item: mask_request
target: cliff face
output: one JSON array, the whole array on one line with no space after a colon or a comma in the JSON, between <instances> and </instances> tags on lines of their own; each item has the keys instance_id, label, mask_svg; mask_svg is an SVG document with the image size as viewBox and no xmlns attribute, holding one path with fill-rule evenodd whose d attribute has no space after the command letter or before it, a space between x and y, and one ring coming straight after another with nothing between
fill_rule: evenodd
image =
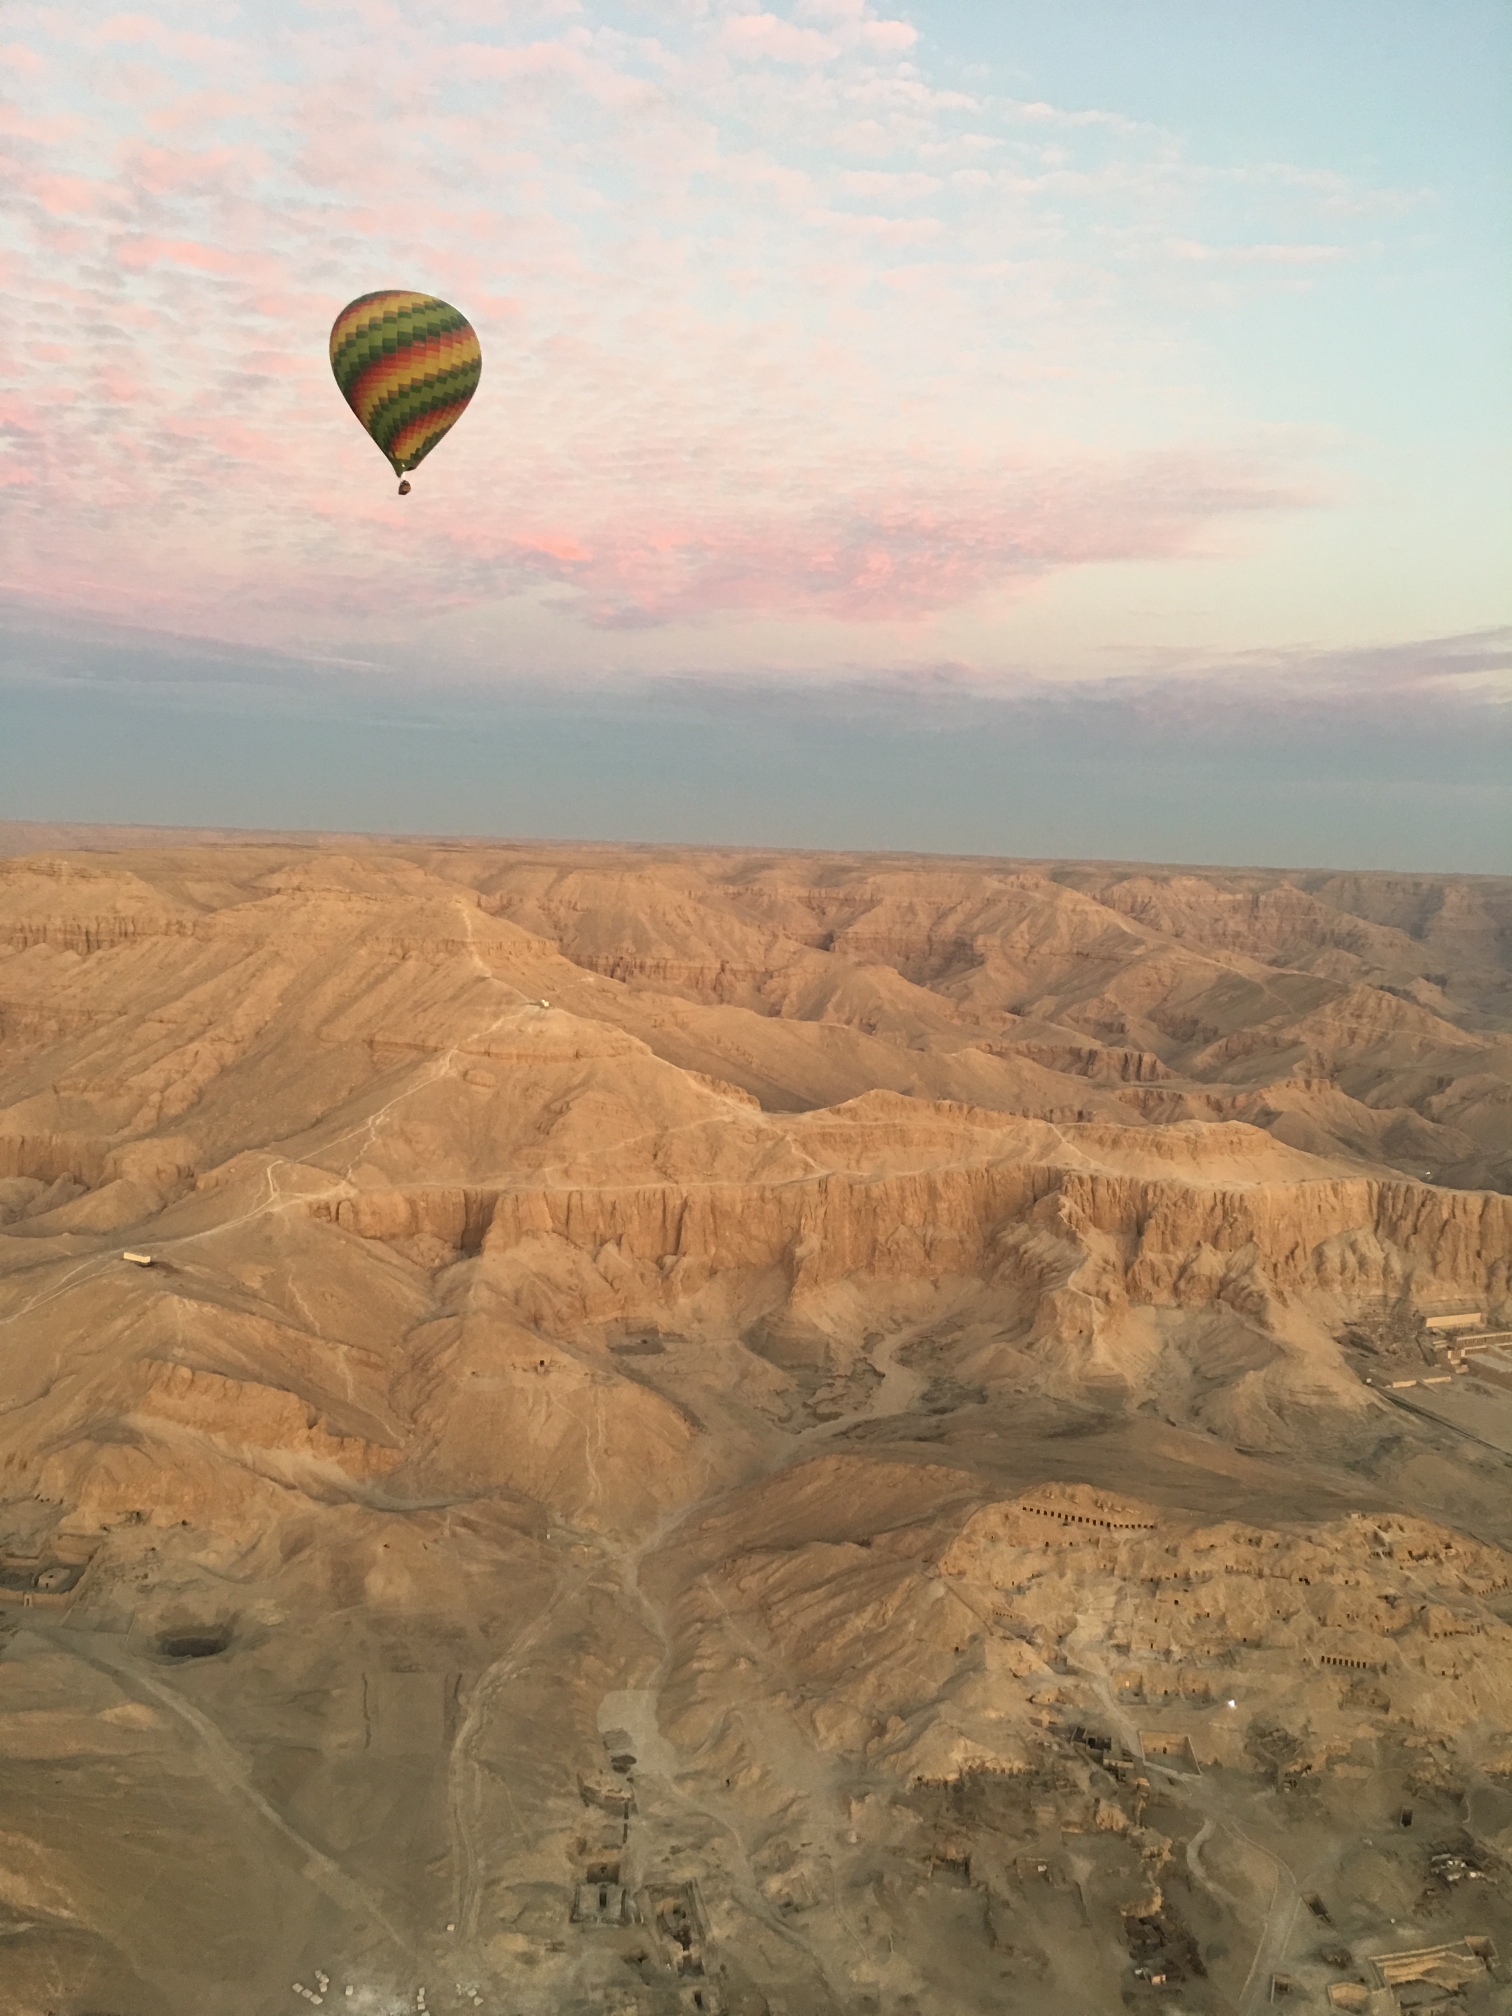
<instances>
[{"instance_id":1,"label":"cliff face","mask_svg":"<svg viewBox=\"0 0 1512 2016\"><path fill-rule=\"evenodd\" d=\"M13 1416L5 1460L17 1477L69 1496L70 1458L127 1508L131 1446L239 1466L262 1492L278 1468L355 1489L408 1464L585 1506L611 1491L650 1508L697 1486L708 1460L689 1417L610 1347L634 1326L795 1337L838 1380L851 1375L845 1297L861 1295L873 1321L958 1306L1066 1379L1120 1382L1136 1404L1181 1338L1208 1322L1214 1364L1261 1354L1270 1407L1287 1387L1353 1413L1369 1405L1332 1338L1397 1299L1471 1298L1495 1321L1507 1306L1512 1202L1504 1193L1414 1179L1391 1167L1387 1141L1434 1153L1512 1091L1504 1039L1451 1021L1456 974L1440 974L1434 1010L1404 997L1424 940L1314 892L1137 876L1074 888L1040 870L803 870L715 857L574 863L504 851L302 853L226 848L209 858L17 860L0 871L6 1078L0 1110L0 1208L11 1266L58 1274L63 1305L119 1264L100 1240L147 1239L161 1261L140 1292L203 1309L218 1254L300 1233L301 1266L258 1271L251 1307L265 1324L312 1330L303 1272L344 1274L358 1306L389 1304L396 1271L434 1314L391 1338L381 1446L328 1420L332 1386L266 1370L266 1337L233 1368L206 1359L192 1405L149 1375L128 1327L106 1322L88 1432L59 1400ZM496 1432L480 1436L463 1397L542 1345L566 1413L546 1406L540 1367L489 1405ZM1485 996L1487 929L1466 936L1462 985ZM1344 975L1306 965L1321 951L1358 962ZM581 1474L588 1445L610 1466L590 1488ZM107 1462L99 1410L122 1426ZM1470 1157L1505 1150L1493 1124Z\"/></svg>"},{"instance_id":2,"label":"cliff face","mask_svg":"<svg viewBox=\"0 0 1512 2016\"><path fill-rule=\"evenodd\" d=\"M966 1276L990 1282L1004 1264L1004 1244L1023 1223L1053 1228L1075 1246L1094 1232L1116 1242L1121 1295L1132 1301L1192 1306L1217 1297L1213 1257L1262 1270L1282 1295L1334 1297L1350 1315L1411 1283L1427 1296L1469 1294L1500 1308L1507 1298L1512 1249L1512 1200L1483 1194L1422 1192L1414 1185L1338 1177L1266 1190L1165 1181L1014 1160L877 1177L835 1171L768 1186L619 1185L609 1188L376 1190L314 1204L315 1215L374 1240L434 1239L445 1251L505 1253L532 1239L554 1241L593 1260L617 1305L626 1276L690 1293L717 1275L781 1271L794 1294L860 1275L906 1280Z\"/></svg>"},{"instance_id":3,"label":"cliff face","mask_svg":"<svg viewBox=\"0 0 1512 2016\"><path fill-rule=\"evenodd\" d=\"M1415 1800L1447 1839L1461 1788L1495 1799L1511 1750L1512 1394L1452 1362L1425 1318L1512 1325L1512 1074L1504 890L1423 879L1217 877L1077 866L452 847L268 844L0 860L0 1795L8 1813L0 1908L19 1911L53 2005L255 2016L298 1981L352 1982L354 2008L414 2007L425 1978L527 2013L706 2006L925 2016L1117 2006L1139 1954L1207 1955L1193 2007L1239 2007L1276 1881L1257 1849L1290 1778L1321 1788L1307 1824L1342 1845L1360 1799ZM1184 1746L1226 1767L1224 1820L1157 1776ZM51 1769L59 1758L100 1807L81 1826ZM212 1947L228 1987L206 2002L195 1969ZM1388 1893L1374 1864L1357 1911Z\"/></svg>"}]
</instances>

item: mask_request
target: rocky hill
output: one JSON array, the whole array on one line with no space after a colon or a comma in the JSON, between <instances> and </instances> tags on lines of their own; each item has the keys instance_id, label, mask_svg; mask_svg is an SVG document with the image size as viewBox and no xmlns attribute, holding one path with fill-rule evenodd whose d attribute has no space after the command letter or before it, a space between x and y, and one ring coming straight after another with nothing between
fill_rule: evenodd
<instances>
[{"instance_id":1,"label":"rocky hill","mask_svg":"<svg viewBox=\"0 0 1512 2016\"><path fill-rule=\"evenodd\" d=\"M1479 1337L1512 1324L1512 881L876 857L25 831L0 847L0 1942L15 2010L245 2016L333 2001L356 2010L895 2012L1259 2009L1274 1975L1389 1994L1373 1954L1512 1933L1512 1387ZM1472 2011L1512 1992L1483 1955L1455 1991Z\"/></svg>"}]
</instances>

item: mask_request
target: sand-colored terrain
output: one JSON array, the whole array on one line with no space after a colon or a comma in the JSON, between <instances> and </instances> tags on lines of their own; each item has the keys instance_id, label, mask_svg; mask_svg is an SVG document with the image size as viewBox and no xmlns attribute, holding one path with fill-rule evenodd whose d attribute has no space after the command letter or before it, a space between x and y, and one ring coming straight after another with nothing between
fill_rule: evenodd
<instances>
[{"instance_id":1,"label":"sand-colored terrain","mask_svg":"<svg viewBox=\"0 0 1512 2016\"><path fill-rule=\"evenodd\" d=\"M17 2016L264 2016L311 2007L521 2016L925 2016L1299 2009L1512 2009L1512 1354L1491 1339L1512 1326L1512 880L664 850L157 836L0 829L0 2013Z\"/></svg>"}]
</instances>

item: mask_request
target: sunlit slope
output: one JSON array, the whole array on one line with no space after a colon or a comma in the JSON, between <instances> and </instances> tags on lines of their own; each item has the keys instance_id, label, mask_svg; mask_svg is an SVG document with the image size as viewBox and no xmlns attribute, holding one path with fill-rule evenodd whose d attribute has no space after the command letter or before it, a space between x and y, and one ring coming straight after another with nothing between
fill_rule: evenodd
<instances>
[{"instance_id":1,"label":"sunlit slope","mask_svg":"<svg viewBox=\"0 0 1512 2016\"><path fill-rule=\"evenodd\" d=\"M1275 1867L1303 1861L1264 1802L1294 1766L1319 1788L1314 1856L1343 1855L1360 1801L1410 1800L1448 1829L1456 1786L1486 1788L1489 1841L1511 1769L1507 1430L1488 1386L1464 1435L1431 1415L1441 1361L1414 1326L1425 1309L1512 1319L1502 885L1403 885L995 863L274 842L19 857L0 864L0 1479L0 1916L21 2009L261 2016L325 1973L362 2016L417 2007L540 2012L831 2012L1113 2009L1151 1941L1188 1971L1186 2007L1241 2007L1253 1956L1287 1932ZM1073 1736L1092 1725L1129 1753L1194 1732L1215 1791L1112 1778ZM624 1925L581 1931L579 1884L629 1897ZM1348 1891L1362 1919L1408 1878L1363 1865Z\"/></svg>"}]
</instances>

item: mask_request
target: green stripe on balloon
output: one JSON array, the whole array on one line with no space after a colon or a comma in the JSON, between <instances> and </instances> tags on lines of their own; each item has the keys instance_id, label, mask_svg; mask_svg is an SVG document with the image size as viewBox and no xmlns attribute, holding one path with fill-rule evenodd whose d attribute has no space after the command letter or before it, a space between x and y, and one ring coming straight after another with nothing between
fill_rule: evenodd
<instances>
[{"instance_id":1,"label":"green stripe on balloon","mask_svg":"<svg viewBox=\"0 0 1512 2016\"><path fill-rule=\"evenodd\" d=\"M430 409L452 404L475 390L480 377L480 367L476 360L431 376L418 385L399 389L382 400L369 416L367 425L374 438L382 445L401 429Z\"/></svg>"},{"instance_id":2,"label":"green stripe on balloon","mask_svg":"<svg viewBox=\"0 0 1512 2016\"><path fill-rule=\"evenodd\" d=\"M340 388L345 392L368 365L382 357L396 355L402 349L412 348L415 342L460 332L468 326L460 315L453 313L443 318L432 318L423 326L401 331L361 331L345 342L331 363Z\"/></svg>"}]
</instances>

